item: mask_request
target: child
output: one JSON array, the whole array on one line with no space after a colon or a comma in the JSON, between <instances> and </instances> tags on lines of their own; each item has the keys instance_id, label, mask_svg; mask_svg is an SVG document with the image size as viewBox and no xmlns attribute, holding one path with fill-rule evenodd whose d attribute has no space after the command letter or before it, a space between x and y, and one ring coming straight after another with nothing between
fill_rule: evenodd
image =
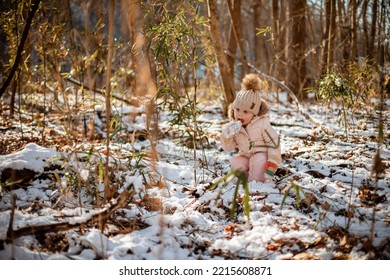
<instances>
[{"instance_id":1,"label":"child","mask_svg":"<svg viewBox=\"0 0 390 280\"><path fill-rule=\"evenodd\" d=\"M230 160L232 169L242 169L247 175L248 181L267 182L272 180L273 176L281 162L281 151L278 134L271 126L268 115L269 109L266 103L260 97L260 91L261 83L259 77L255 74L247 74L244 78L241 85L242 89L238 92L234 101L229 108L229 115L232 120L221 133L221 144L223 149L228 152L238 149L238 154Z\"/></svg>"}]
</instances>

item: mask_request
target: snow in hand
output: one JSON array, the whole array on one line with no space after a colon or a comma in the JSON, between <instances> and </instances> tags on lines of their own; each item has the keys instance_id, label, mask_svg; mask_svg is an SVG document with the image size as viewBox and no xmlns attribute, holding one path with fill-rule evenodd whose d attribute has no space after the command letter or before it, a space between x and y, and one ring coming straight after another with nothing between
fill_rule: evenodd
<instances>
[{"instance_id":1,"label":"snow in hand","mask_svg":"<svg viewBox=\"0 0 390 280\"><path fill-rule=\"evenodd\" d=\"M217 105L204 107L204 114L199 116L198 125L202 126L207 136L207 145L198 148L195 160L193 150L188 148L170 126L168 114L161 116L160 129L162 135L157 144L158 160L153 165L148 154L150 143L139 132L143 130L144 117L141 113L131 122L121 124L127 141L112 139L110 150L110 162L112 199L104 201L104 183L105 145L90 142L61 148L43 147L34 143L28 144L20 151L0 156L1 195L0 208L0 259L121 259L125 260L192 259L390 259L390 215L389 136L385 134L385 143L379 146L384 171L377 180L372 174L373 161L378 149L376 119L358 115L346 136L331 112L312 105L307 113L335 131L335 135L328 135L296 112L294 107L280 105L271 112L271 122L281 135L283 161L272 183L250 183L249 216L245 215L243 199L245 192L240 184L233 219L229 219L236 180L227 181L212 189L212 184L230 171L229 160L231 156L220 149L218 135L227 120L222 117ZM389 111L385 111L385 133L389 125Z\"/></svg>"}]
</instances>

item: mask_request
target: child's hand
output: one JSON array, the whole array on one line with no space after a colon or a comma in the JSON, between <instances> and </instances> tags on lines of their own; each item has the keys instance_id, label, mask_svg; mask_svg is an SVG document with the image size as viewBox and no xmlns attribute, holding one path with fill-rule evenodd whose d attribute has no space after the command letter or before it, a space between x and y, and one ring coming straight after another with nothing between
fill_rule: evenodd
<instances>
[{"instance_id":1,"label":"child's hand","mask_svg":"<svg viewBox=\"0 0 390 280\"><path fill-rule=\"evenodd\" d=\"M272 161L267 161L264 166L265 172L266 177L267 175L273 177L275 173L278 168L278 165Z\"/></svg>"},{"instance_id":2,"label":"child's hand","mask_svg":"<svg viewBox=\"0 0 390 280\"><path fill-rule=\"evenodd\" d=\"M242 125L240 121L231 121L227 126L222 132L222 137L227 138L232 138L239 132Z\"/></svg>"}]
</instances>

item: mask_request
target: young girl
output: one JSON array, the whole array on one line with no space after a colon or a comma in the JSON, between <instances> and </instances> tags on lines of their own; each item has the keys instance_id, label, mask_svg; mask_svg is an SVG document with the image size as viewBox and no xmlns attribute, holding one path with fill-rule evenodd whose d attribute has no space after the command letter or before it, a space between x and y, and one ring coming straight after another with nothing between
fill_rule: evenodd
<instances>
[{"instance_id":1,"label":"young girl","mask_svg":"<svg viewBox=\"0 0 390 280\"><path fill-rule=\"evenodd\" d=\"M241 169L246 172L247 176L249 182L253 181L262 182L272 180L273 176L281 162L281 151L279 135L271 126L268 115L269 109L266 103L260 97L260 92L261 82L259 78L256 74L247 74L244 78L241 85L242 89L238 92L234 101L229 108L229 114L231 119L233 119L221 133L221 144L223 149L228 152L238 149L238 154L234 157L230 159L231 169Z\"/></svg>"}]
</instances>

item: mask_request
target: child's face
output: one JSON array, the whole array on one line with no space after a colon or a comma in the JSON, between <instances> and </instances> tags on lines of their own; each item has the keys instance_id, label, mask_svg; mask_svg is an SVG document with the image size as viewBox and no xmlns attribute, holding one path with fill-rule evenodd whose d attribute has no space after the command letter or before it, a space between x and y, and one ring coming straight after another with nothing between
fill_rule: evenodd
<instances>
[{"instance_id":1,"label":"child's face","mask_svg":"<svg viewBox=\"0 0 390 280\"><path fill-rule=\"evenodd\" d=\"M241 121L242 125L244 125L244 126L250 123L250 122L254 116L254 114L248 111L237 108L235 108L234 111L234 116L235 120Z\"/></svg>"}]
</instances>

